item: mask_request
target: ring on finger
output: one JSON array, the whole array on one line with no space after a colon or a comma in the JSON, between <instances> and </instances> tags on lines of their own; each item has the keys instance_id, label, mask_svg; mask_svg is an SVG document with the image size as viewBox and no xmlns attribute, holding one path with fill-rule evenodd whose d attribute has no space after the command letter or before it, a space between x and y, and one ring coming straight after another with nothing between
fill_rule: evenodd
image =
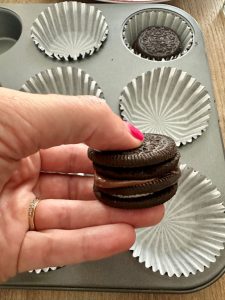
<instances>
[{"instance_id":1,"label":"ring on finger","mask_svg":"<svg viewBox=\"0 0 225 300\"><path fill-rule=\"evenodd\" d=\"M39 199L35 198L30 201L28 212L29 228L30 231L34 231L36 230L35 223L35 211L40 201Z\"/></svg>"}]
</instances>

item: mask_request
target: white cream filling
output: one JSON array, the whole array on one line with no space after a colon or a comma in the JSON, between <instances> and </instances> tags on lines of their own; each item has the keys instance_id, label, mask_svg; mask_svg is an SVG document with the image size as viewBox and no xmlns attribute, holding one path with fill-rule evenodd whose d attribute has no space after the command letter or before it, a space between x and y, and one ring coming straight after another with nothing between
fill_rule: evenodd
<instances>
[{"instance_id":1,"label":"white cream filling","mask_svg":"<svg viewBox=\"0 0 225 300\"><path fill-rule=\"evenodd\" d=\"M145 194L131 195L117 195L113 194L112 196L119 198L126 199L133 198L137 198L150 195L153 193L147 193Z\"/></svg>"}]
</instances>

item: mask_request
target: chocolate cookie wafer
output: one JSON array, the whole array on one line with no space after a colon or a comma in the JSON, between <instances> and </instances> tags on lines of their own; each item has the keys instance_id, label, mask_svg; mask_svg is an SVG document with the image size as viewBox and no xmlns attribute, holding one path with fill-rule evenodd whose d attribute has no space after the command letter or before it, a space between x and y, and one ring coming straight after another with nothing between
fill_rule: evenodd
<instances>
[{"instance_id":1,"label":"chocolate cookie wafer","mask_svg":"<svg viewBox=\"0 0 225 300\"><path fill-rule=\"evenodd\" d=\"M130 168L148 166L155 165L169 160L175 157L177 153L177 148L175 143L173 139L167 136L158 134L153 134L147 133L143 136L145 136L144 141L140 147L132 150L118 151L100 151L89 148L88 151L88 157L96 164L103 166L118 168Z\"/></svg>"},{"instance_id":2,"label":"chocolate cookie wafer","mask_svg":"<svg viewBox=\"0 0 225 300\"><path fill-rule=\"evenodd\" d=\"M181 51L181 42L177 34L171 29L167 27L163 26L150 26L145 29L140 33L136 39L133 44L133 48L135 52L142 55L143 57L158 60L164 59L168 59L180 53Z\"/></svg>"},{"instance_id":3,"label":"chocolate cookie wafer","mask_svg":"<svg viewBox=\"0 0 225 300\"><path fill-rule=\"evenodd\" d=\"M122 168L122 166L119 171L119 173L117 168L113 167L107 167L99 165L94 163L93 166L97 174L104 177L115 179L123 179L123 180L136 178L141 179L149 179L157 177L161 177L166 174L172 171L177 167L180 158L180 154L178 151L177 154L171 159L165 161L161 163L157 164L157 169L154 164L149 166L149 165L141 167L136 168L132 168L132 172L128 172L126 167Z\"/></svg>"},{"instance_id":4,"label":"chocolate cookie wafer","mask_svg":"<svg viewBox=\"0 0 225 300\"><path fill-rule=\"evenodd\" d=\"M130 209L143 208L147 208L159 205L164 203L169 200L176 194L177 188L177 184L174 185L164 190L163 190L150 195L144 195L136 197L123 198L116 196L105 194L103 192L95 191L95 194L98 199L103 203L109 206L119 208Z\"/></svg>"}]
</instances>

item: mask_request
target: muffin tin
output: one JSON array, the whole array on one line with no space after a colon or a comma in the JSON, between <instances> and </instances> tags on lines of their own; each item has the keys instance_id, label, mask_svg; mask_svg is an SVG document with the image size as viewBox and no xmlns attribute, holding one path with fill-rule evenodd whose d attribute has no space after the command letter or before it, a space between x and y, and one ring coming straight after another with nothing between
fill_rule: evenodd
<instances>
[{"instance_id":1,"label":"muffin tin","mask_svg":"<svg viewBox=\"0 0 225 300\"><path fill-rule=\"evenodd\" d=\"M98 50L75 61L71 60L67 61L60 56L55 59L48 57L35 46L31 38L31 28L35 19L49 6L45 4L7 4L0 4L0 54L0 62L1 66L0 79L1 85L9 88L27 90L38 91L43 89L34 82L34 78L39 78L39 84L47 75L51 78L58 74L62 74L67 66L74 70L74 76L86 76L88 83L88 93L96 93L105 98L115 113L120 114L119 99L123 90L131 81L145 73L161 68L167 68L180 70L193 78L205 88L210 110L210 116L205 130L198 139L192 141L180 147L181 161L199 172L211 180L221 193L221 203L225 194L224 180L225 176L224 157L223 146L219 128L209 69L201 30L195 20L187 13L175 7L163 4L131 4L127 5L99 4L92 4L95 8L100 10L104 16L108 26L109 32L107 38ZM106 290L115 291L170 292L176 293L194 291L209 285L224 273L225 266L224 262L225 252L223 249L213 264L202 272L198 272L194 275L175 277L170 277L166 274L162 275L158 272L154 272L138 262L129 252L96 262L80 264L59 269L55 271L40 274L28 273L20 274L6 283L1 287L56 289ZM126 33L128 21L140 15L144 15L150 12L163 15L168 14L184 21L191 33L191 43L187 43L188 47L182 55L167 61L154 61L142 58L134 53L129 45L129 37ZM68 86L62 84L61 75L53 88L57 91L60 83L65 89L66 94ZM5 17L9 16L8 21L4 22ZM70 85L71 94L75 93Z\"/></svg>"}]
</instances>

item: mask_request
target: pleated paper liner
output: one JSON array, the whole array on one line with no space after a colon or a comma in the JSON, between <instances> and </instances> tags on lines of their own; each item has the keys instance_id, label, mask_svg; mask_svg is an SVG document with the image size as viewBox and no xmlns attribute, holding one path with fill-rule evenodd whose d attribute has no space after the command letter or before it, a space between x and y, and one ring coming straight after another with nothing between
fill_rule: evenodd
<instances>
[{"instance_id":1,"label":"pleated paper liner","mask_svg":"<svg viewBox=\"0 0 225 300\"><path fill-rule=\"evenodd\" d=\"M89 74L85 73L82 69L70 66L62 66L64 67L59 67L45 70L37 74L31 78L22 86L21 90L27 92L43 94L52 94L75 95L91 95L103 98L103 94L102 91L96 82L91 78Z\"/></svg>"},{"instance_id":2,"label":"pleated paper liner","mask_svg":"<svg viewBox=\"0 0 225 300\"><path fill-rule=\"evenodd\" d=\"M180 57L187 53L190 49L193 43L194 35L193 31L191 27L186 19L180 15L176 14L168 9L158 9L150 8L138 12L129 17L125 23L123 30L123 39L126 46L129 50L139 56L143 56L134 52L133 45L134 41L136 40L141 31L150 26L158 26L156 27L164 26L169 28L176 32L181 42L181 49L180 53L169 58L160 60L172 60ZM146 58L144 59L155 60L151 58Z\"/></svg>"},{"instance_id":3,"label":"pleated paper liner","mask_svg":"<svg viewBox=\"0 0 225 300\"><path fill-rule=\"evenodd\" d=\"M52 271L54 271L60 268L61 267L49 267L41 269L30 270L29 273L34 273L39 274L43 272L46 273Z\"/></svg>"},{"instance_id":4,"label":"pleated paper liner","mask_svg":"<svg viewBox=\"0 0 225 300\"><path fill-rule=\"evenodd\" d=\"M196 274L198 271L203 272L205 268L209 268L211 263L215 262L221 251L224 247L225 237L225 216L224 212L225 208L222 203L220 193L212 182L203 175L189 167L185 165L181 165L181 169L182 173L176 195L169 201L165 205L165 215L162 221L157 225L152 227L137 229L136 236L136 241L132 248L134 257L137 257L140 263L144 263L146 268L152 268L153 273L158 271L161 275L175 276L179 277L183 274L186 278L191 274Z\"/></svg>"},{"instance_id":5,"label":"pleated paper liner","mask_svg":"<svg viewBox=\"0 0 225 300\"><path fill-rule=\"evenodd\" d=\"M178 146L191 142L198 137L207 129L210 116L210 97L204 86L191 76L184 71L169 67L161 67L144 73L131 81L123 90L120 96L120 112L123 119L132 123L144 133L148 132L153 133L164 134L173 138Z\"/></svg>"},{"instance_id":6,"label":"pleated paper liner","mask_svg":"<svg viewBox=\"0 0 225 300\"><path fill-rule=\"evenodd\" d=\"M54 58L67 60L71 59L76 60L79 58L83 58L87 55L91 55L96 51L98 51L107 37L108 33L108 26L102 12L94 7L83 3L70 1L72 2L67 2L57 3L49 7L42 12L41 13L34 22L31 29L31 37L40 50L44 51L47 56Z\"/></svg>"}]
</instances>

